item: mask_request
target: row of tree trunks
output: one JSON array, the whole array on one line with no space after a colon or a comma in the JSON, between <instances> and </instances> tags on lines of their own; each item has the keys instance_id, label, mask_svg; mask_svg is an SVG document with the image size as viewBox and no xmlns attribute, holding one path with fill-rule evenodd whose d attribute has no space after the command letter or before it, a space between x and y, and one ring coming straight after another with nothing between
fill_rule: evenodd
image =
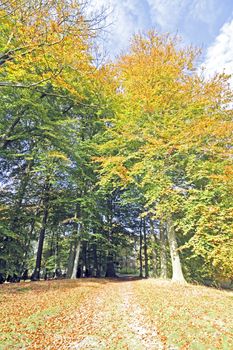
<instances>
[{"instance_id":1,"label":"row of tree trunks","mask_svg":"<svg viewBox=\"0 0 233 350\"><path fill-rule=\"evenodd\" d=\"M167 235L169 246L172 265L172 280L181 283L185 282L182 270L176 237L175 230L171 219L168 219L165 225L161 223L160 228L160 278L167 278L167 266L166 235ZM67 277L73 279L77 278L77 273L79 264L81 245L81 224L77 222L78 216L78 212L76 209L74 224L73 241L71 241L68 265ZM34 279L37 280L40 278L41 262L46 228L49 212L49 198L50 186L49 181L46 181L43 194L43 212L41 229L40 230L35 269L33 275ZM139 251L140 271L140 277L143 277L143 259L144 261L144 276L149 278L148 253L147 230L146 220L145 218L140 221ZM107 253L106 272L105 277L115 277L116 275L113 256L110 251ZM97 246L93 246L94 268L97 277L100 275L96 247ZM87 269L86 258L84 255L83 265L84 273ZM154 264L157 264L156 257L156 252L154 258ZM111 232L109 232L109 241L111 241ZM155 232L151 229L151 233L155 236Z\"/></svg>"},{"instance_id":2,"label":"row of tree trunks","mask_svg":"<svg viewBox=\"0 0 233 350\"><path fill-rule=\"evenodd\" d=\"M167 250L167 239L168 239L172 268L172 280L181 283L185 283L185 279L182 270L175 230L172 220L168 219L166 224L160 223L160 234L159 238L160 244L160 278L167 278L167 261L168 257ZM41 262L46 229L49 213L49 206L50 186L49 182L46 182L44 188L43 197L43 212L36 259L36 264L33 277L36 280L40 279ZM81 247L81 224L77 220L77 213L76 215L76 219L74 223L75 228L73 234L74 240L71 241L68 265L67 277L73 279L77 278ZM145 278L149 276L148 258L147 243L146 220L142 218L140 225L140 234L139 239L140 245L139 249L140 271L140 277L143 277L143 259L145 263L144 266ZM106 257L106 277L116 277L113 255L109 250ZM92 266L95 272L96 277L100 277L100 271L99 266L101 258L97 256L97 247L95 243L92 248ZM89 268L90 260L87 262L87 242L83 243L82 269L84 273ZM155 233L151 228L151 234L157 239ZM157 264L156 255L154 255L154 264ZM34 223L32 224L32 231L34 227Z\"/></svg>"}]
</instances>

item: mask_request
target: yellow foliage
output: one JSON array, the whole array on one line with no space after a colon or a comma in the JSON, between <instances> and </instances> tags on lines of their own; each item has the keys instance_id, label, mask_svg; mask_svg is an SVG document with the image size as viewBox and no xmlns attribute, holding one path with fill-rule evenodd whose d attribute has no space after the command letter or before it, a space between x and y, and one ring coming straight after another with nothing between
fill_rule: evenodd
<instances>
[{"instance_id":1,"label":"yellow foliage","mask_svg":"<svg viewBox=\"0 0 233 350\"><path fill-rule=\"evenodd\" d=\"M2 9L6 19L8 28L8 35L4 36L5 44L1 54L5 61L0 69L0 73L4 73L5 79L0 83L8 85L36 86L51 81L55 85L67 89L79 98L81 92L78 91L81 86L80 82L84 79L86 75L92 74L93 69L89 52L90 44L90 40L93 35L88 25L83 16L79 1L75 0L68 2L64 0L55 1L51 0L44 2L38 0L30 1L21 0L16 2L7 0L5 9Z\"/></svg>"}]
</instances>

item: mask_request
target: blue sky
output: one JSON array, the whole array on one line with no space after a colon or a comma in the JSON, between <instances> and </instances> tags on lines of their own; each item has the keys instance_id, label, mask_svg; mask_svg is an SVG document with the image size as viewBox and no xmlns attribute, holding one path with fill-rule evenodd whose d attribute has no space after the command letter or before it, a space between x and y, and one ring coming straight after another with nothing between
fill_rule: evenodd
<instances>
[{"instance_id":1,"label":"blue sky","mask_svg":"<svg viewBox=\"0 0 233 350\"><path fill-rule=\"evenodd\" d=\"M92 0L93 7L98 11L102 6L108 9L108 14L107 23L111 25L107 29L106 37L107 43L107 50L112 58L128 47L130 38L133 33L153 28L161 32L177 33L182 36L185 43L194 45L202 48L203 52L202 60L209 74L225 69L228 74L233 73L233 0L107 0Z\"/></svg>"}]
</instances>

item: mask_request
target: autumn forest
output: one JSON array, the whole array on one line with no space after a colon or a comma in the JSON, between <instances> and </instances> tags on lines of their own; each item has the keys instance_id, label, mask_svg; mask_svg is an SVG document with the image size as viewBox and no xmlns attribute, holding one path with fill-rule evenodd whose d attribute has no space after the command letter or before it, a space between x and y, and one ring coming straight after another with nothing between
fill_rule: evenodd
<instances>
[{"instance_id":1,"label":"autumn forest","mask_svg":"<svg viewBox=\"0 0 233 350\"><path fill-rule=\"evenodd\" d=\"M0 273L0 316L1 322L0 349L111 349L150 349L233 349L232 308L233 259L233 146L232 91L228 75L223 73L208 77L202 64L200 48L185 45L180 37L151 30L133 35L129 47L113 59L109 59L103 48L107 10L89 11L87 2L78 0L8 0L0 2Z\"/></svg>"},{"instance_id":2,"label":"autumn forest","mask_svg":"<svg viewBox=\"0 0 233 350\"><path fill-rule=\"evenodd\" d=\"M213 284L231 280L233 275L233 213L232 92L229 87L228 76L223 74L207 79L197 66L200 53L198 49L184 46L179 38L151 31L133 36L129 50L112 62L99 57L98 42L105 13L96 13L90 18L85 18L85 5L75 1L12 1L1 2L0 72L1 184L0 268L2 276L27 274L34 280L54 276L54 271L60 276L71 278L83 276L115 276L117 272L167 278L175 280Z\"/></svg>"},{"instance_id":3,"label":"autumn forest","mask_svg":"<svg viewBox=\"0 0 233 350\"><path fill-rule=\"evenodd\" d=\"M198 65L200 54L198 49L185 46L180 38L165 34L160 34L153 30L133 36L128 51L120 54L114 61L105 59L98 47L104 24L105 11L87 16L84 4L77 0L19 1L10 0L1 2L0 72L1 190L0 269L2 279L20 276L34 280L54 278L101 277L114 277L119 274L171 278L176 281L215 285L230 284L233 276L233 149L232 92L226 74L220 74L208 79Z\"/></svg>"}]
</instances>

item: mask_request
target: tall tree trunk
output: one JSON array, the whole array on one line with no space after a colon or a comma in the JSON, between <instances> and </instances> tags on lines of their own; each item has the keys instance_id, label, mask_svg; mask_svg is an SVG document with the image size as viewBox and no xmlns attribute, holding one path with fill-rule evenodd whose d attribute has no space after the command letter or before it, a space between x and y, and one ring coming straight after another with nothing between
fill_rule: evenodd
<instances>
[{"instance_id":1,"label":"tall tree trunk","mask_svg":"<svg viewBox=\"0 0 233 350\"><path fill-rule=\"evenodd\" d=\"M49 211L49 194L50 186L49 182L46 182L44 190L44 198L43 202L44 208L43 215L42 224L39 236L39 240L37 252L36 263L35 269L33 275L33 279L35 280L39 280L40 278L41 263L42 257L43 247L47 222Z\"/></svg>"},{"instance_id":2,"label":"tall tree trunk","mask_svg":"<svg viewBox=\"0 0 233 350\"><path fill-rule=\"evenodd\" d=\"M107 263L105 277L109 277L113 278L116 277L115 267L114 264L113 257L112 255L108 255L107 258Z\"/></svg>"},{"instance_id":3,"label":"tall tree trunk","mask_svg":"<svg viewBox=\"0 0 233 350\"><path fill-rule=\"evenodd\" d=\"M152 252L152 265L153 277L157 277L158 275L158 240L155 231L154 226L154 222L151 218L150 221L150 228L151 234Z\"/></svg>"},{"instance_id":4,"label":"tall tree trunk","mask_svg":"<svg viewBox=\"0 0 233 350\"><path fill-rule=\"evenodd\" d=\"M140 268L139 273L139 277L143 278L143 256L142 254L143 244L142 227L142 220L141 218L140 224L140 228L139 235L140 233L139 240L139 263L140 265L139 270Z\"/></svg>"},{"instance_id":5,"label":"tall tree trunk","mask_svg":"<svg viewBox=\"0 0 233 350\"><path fill-rule=\"evenodd\" d=\"M166 245L166 241L165 228L163 224L161 222L160 227L160 267L161 265L160 277L164 279L167 279L167 262Z\"/></svg>"},{"instance_id":6,"label":"tall tree trunk","mask_svg":"<svg viewBox=\"0 0 233 350\"><path fill-rule=\"evenodd\" d=\"M178 248L174 226L171 219L168 219L167 224L167 231L171 257L172 265L172 281L181 283L185 283L186 282L183 275L180 259L178 251Z\"/></svg>"},{"instance_id":7,"label":"tall tree trunk","mask_svg":"<svg viewBox=\"0 0 233 350\"><path fill-rule=\"evenodd\" d=\"M97 249L97 245L95 244L93 244L93 254L94 270L94 277L100 277L100 272L98 260Z\"/></svg>"},{"instance_id":8,"label":"tall tree trunk","mask_svg":"<svg viewBox=\"0 0 233 350\"><path fill-rule=\"evenodd\" d=\"M113 220L113 210L114 212L113 205L113 201L112 196L109 196L107 203L109 212L108 217L108 238L109 246L111 246L112 242L112 238ZM105 277L112 277L112 278L116 277L116 275L113 257L112 248L110 248L107 252L107 261L106 268Z\"/></svg>"},{"instance_id":9,"label":"tall tree trunk","mask_svg":"<svg viewBox=\"0 0 233 350\"><path fill-rule=\"evenodd\" d=\"M148 250L147 241L146 224L146 219L144 218L143 224L143 228L144 244L144 250L145 266L145 277L148 278L149 276L148 259Z\"/></svg>"},{"instance_id":10,"label":"tall tree trunk","mask_svg":"<svg viewBox=\"0 0 233 350\"><path fill-rule=\"evenodd\" d=\"M79 262L80 251L81 245L81 223L77 221L80 220L81 214L79 205L77 203L75 210L74 216L74 220L73 225L74 223L74 228L71 241L69 258L68 263L68 278L75 279L77 278L77 273Z\"/></svg>"},{"instance_id":11,"label":"tall tree trunk","mask_svg":"<svg viewBox=\"0 0 233 350\"><path fill-rule=\"evenodd\" d=\"M99 252L99 269L100 273L98 277L102 277L100 276L104 274L104 266L105 262L103 262L103 255L105 255L102 251L101 249Z\"/></svg>"},{"instance_id":12,"label":"tall tree trunk","mask_svg":"<svg viewBox=\"0 0 233 350\"><path fill-rule=\"evenodd\" d=\"M58 269L60 270L61 264L60 259L59 238L59 233L57 230L56 234L56 238L55 253L55 270Z\"/></svg>"},{"instance_id":13,"label":"tall tree trunk","mask_svg":"<svg viewBox=\"0 0 233 350\"><path fill-rule=\"evenodd\" d=\"M79 261L80 252L81 244L80 238L78 237L75 249L75 255L73 267L72 273L71 275L71 279L76 279L77 277L77 273Z\"/></svg>"},{"instance_id":14,"label":"tall tree trunk","mask_svg":"<svg viewBox=\"0 0 233 350\"><path fill-rule=\"evenodd\" d=\"M88 272L87 257L87 247L88 245L86 239L83 243L82 248L82 260L83 264L82 269L83 273L83 277L87 277Z\"/></svg>"},{"instance_id":15,"label":"tall tree trunk","mask_svg":"<svg viewBox=\"0 0 233 350\"><path fill-rule=\"evenodd\" d=\"M72 273L73 269L74 262L75 256L74 257L75 253L75 245L73 241L71 241L70 244L69 255L68 259L67 274L67 278L71 278Z\"/></svg>"}]
</instances>

